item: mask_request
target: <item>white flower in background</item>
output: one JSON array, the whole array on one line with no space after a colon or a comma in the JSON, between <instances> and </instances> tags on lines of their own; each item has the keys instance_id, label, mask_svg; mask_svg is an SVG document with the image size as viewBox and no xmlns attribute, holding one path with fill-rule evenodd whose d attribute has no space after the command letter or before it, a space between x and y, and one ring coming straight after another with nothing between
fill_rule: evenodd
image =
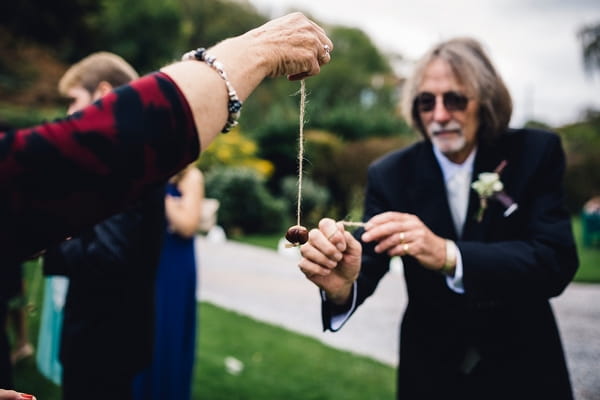
<instances>
[{"instance_id":1,"label":"white flower in background","mask_svg":"<svg viewBox=\"0 0 600 400\"><path fill-rule=\"evenodd\" d=\"M225 366L225 368L228 373L232 375L238 375L243 371L244 367L244 366L243 362L236 358L231 356L227 356L224 360Z\"/></svg>"}]
</instances>

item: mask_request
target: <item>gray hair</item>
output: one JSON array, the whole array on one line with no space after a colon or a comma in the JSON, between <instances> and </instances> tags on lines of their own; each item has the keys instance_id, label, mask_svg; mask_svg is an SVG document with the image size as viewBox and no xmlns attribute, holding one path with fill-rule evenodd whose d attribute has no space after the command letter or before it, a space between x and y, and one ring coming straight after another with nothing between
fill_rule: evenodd
<instances>
[{"instance_id":1,"label":"gray hair","mask_svg":"<svg viewBox=\"0 0 600 400\"><path fill-rule=\"evenodd\" d=\"M455 77L465 88L468 95L474 97L479 103L479 123L478 136L480 140L488 141L492 140L506 130L512 114L512 100L507 88L488 57L479 42L471 38L454 38L436 45L419 60L412 75L405 84L403 89L402 112L408 123L418 130L427 138L427 134L414 103L415 97L422 81L425 70L433 60L440 59L448 63Z\"/></svg>"}]
</instances>

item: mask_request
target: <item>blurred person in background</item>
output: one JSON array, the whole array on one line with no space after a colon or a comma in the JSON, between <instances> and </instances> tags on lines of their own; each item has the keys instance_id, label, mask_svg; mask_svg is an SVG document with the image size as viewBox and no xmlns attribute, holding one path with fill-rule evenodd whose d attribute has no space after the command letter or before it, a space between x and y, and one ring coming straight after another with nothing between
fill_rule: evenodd
<instances>
[{"instance_id":1,"label":"blurred person in background","mask_svg":"<svg viewBox=\"0 0 600 400\"><path fill-rule=\"evenodd\" d=\"M196 298L197 274L194 239L200 223L202 202L204 198L204 187L203 174L192 164L168 181L166 193L165 206L167 225L162 247L156 281L155 298L154 347L152 365L135 378L134 389L134 400L147 400L171 398L191 400L191 387L195 355L197 302Z\"/></svg>"},{"instance_id":2,"label":"blurred person in background","mask_svg":"<svg viewBox=\"0 0 600 400\"><path fill-rule=\"evenodd\" d=\"M13 283L15 290L15 294L9 302L9 326L12 326L12 330L14 335L13 344L11 354L11 363L14 365L20 361L26 359L34 354L34 348L29 339L29 333L27 317L28 309L28 300L23 273L24 266L22 263L13 277Z\"/></svg>"},{"instance_id":3,"label":"blurred person in background","mask_svg":"<svg viewBox=\"0 0 600 400\"><path fill-rule=\"evenodd\" d=\"M9 310L9 306L12 299L19 295L21 288L22 282L20 265L15 265L11 268L2 268L0 271L0 387L9 388L13 388L11 350L8 332Z\"/></svg>"},{"instance_id":4,"label":"blurred person in background","mask_svg":"<svg viewBox=\"0 0 600 400\"><path fill-rule=\"evenodd\" d=\"M424 137L420 142L382 157L369 167L364 209L365 226L353 236L341 224L326 218L309 235L309 242L301 247L300 269L321 289L323 328L336 332L373 291L389 269L390 257L401 256L409 301L401 325L397 399L572 399L572 392L561 340L549 299L562 293L576 272L578 261L569 214L565 206L563 184L565 157L558 135L534 129L507 129L513 107L510 95L481 45L472 38L456 38L437 44L417 63L413 77L404 84L403 114Z\"/></svg>"},{"instance_id":5,"label":"blurred person in background","mask_svg":"<svg viewBox=\"0 0 600 400\"><path fill-rule=\"evenodd\" d=\"M69 279L65 276L44 276L44 283L42 303L39 325L36 359L37 367L41 374L57 385L61 384L63 371L60 359L60 349L61 335L63 323L65 301L69 283Z\"/></svg>"},{"instance_id":6,"label":"blurred person in background","mask_svg":"<svg viewBox=\"0 0 600 400\"><path fill-rule=\"evenodd\" d=\"M157 187L124 212L114 215L91 228L57 246L47 249L44 258L44 273L51 275L66 275L69 281L65 304L60 347L60 359L62 366L62 386L63 400L78 399L85 391L89 399L130 399L133 376L150 362L153 338L153 287L164 225L163 188ZM68 69L59 82L59 92L70 100L68 114L74 114L118 87L138 78L134 69L118 55L106 52L92 53ZM41 326L40 335L48 334Z\"/></svg>"},{"instance_id":7,"label":"blurred person in background","mask_svg":"<svg viewBox=\"0 0 600 400\"><path fill-rule=\"evenodd\" d=\"M27 297L25 291L25 282L23 276L23 263L15 262L12 266L0 269L0 325L2 328L0 330L0 387L8 388L12 387L12 366L21 360L31 356L34 351L33 347L29 340L27 314ZM11 128L10 124L0 120L0 131L5 131ZM13 340L12 347L9 341L9 330L12 331L12 338Z\"/></svg>"}]
</instances>

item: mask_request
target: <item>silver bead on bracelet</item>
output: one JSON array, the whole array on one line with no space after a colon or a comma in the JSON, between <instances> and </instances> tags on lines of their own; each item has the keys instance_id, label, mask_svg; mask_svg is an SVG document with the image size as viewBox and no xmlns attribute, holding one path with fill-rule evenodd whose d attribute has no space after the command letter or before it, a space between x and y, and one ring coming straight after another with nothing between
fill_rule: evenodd
<instances>
[{"instance_id":1,"label":"silver bead on bracelet","mask_svg":"<svg viewBox=\"0 0 600 400\"><path fill-rule=\"evenodd\" d=\"M238 120L241 112L242 104L235 90L228 79L222 64L213 56L212 56L207 53L205 48L200 48L187 52L182 56L182 60L196 60L205 62L207 64L217 72L225 82L228 94L228 118L226 123L221 132L225 133L229 132L232 128L238 124Z\"/></svg>"}]
</instances>

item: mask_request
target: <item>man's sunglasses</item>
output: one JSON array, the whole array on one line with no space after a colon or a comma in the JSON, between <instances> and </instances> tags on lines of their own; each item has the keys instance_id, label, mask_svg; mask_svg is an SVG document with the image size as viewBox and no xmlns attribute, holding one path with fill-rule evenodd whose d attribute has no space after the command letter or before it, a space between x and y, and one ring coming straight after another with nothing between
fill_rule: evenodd
<instances>
[{"instance_id":1,"label":"man's sunglasses","mask_svg":"<svg viewBox=\"0 0 600 400\"><path fill-rule=\"evenodd\" d=\"M453 91L449 91L442 94L443 104L447 111L464 111L466 108L469 101L469 98L463 94ZM420 112L430 112L435 108L436 102L436 96L430 92L421 92L415 97L414 102L415 105Z\"/></svg>"}]
</instances>

